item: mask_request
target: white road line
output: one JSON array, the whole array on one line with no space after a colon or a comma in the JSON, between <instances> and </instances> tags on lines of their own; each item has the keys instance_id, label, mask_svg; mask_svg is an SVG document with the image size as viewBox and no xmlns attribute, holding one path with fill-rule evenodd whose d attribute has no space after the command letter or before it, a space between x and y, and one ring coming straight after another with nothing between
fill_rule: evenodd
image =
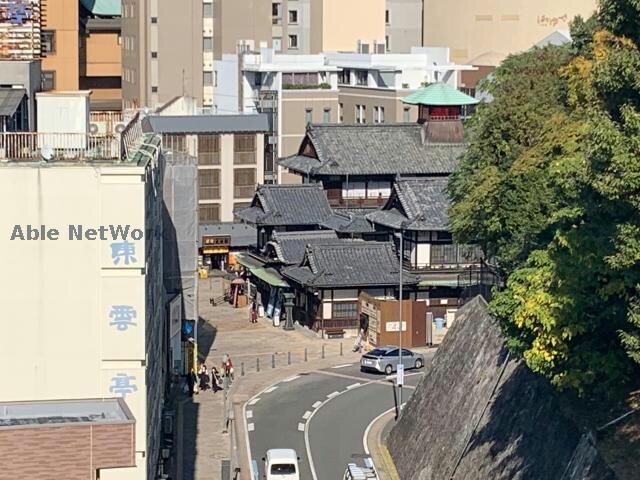
<instances>
[{"instance_id":1,"label":"white road line","mask_svg":"<svg viewBox=\"0 0 640 480\"><path fill-rule=\"evenodd\" d=\"M371 455L368 447L367 438L369 434L371 428L378 420L391 411L395 410L395 407L392 407L379 415L370 422L365 430L363 437L363 445L364 451L366 455ZM371 459L373 463L373 458L371 458ZM375 464L374 467L375 470Z\"/></svg>"},{"instance_id":2,"label":"white road line","mask_svg":"<svg viewBox=\"0 0 640 480\"><path fill-rule=\"evenodd\" d=\"M333 392L327 395L327 399L328 398L330 399L335 397L341 394L339 393L341 392L336 391Z\"/></svg>"},{"instance_id":3,"label":"white road line","mask_svg":"<svg viewBox=\"0 0 640 480\"><path fill-rule=\"evenodd\" d=\"M391 375L387 375L385 378L388 380L396 379L397 377L397 373L395 373ZM408 377L423 374L420 372L414 372L416 373L412 373L404 374L404 377Z\"/></svg>"},{"instance_id":4,"label":"white road line","mask_svg":"<svg viewBox=\"0 0 640 480\"><path fill-rule=\"evenodd\" d=\"M299 423L298 426L298 430L302 432L306 431L305 430L305 423Z\"/></svg>"},{"instance_id":5,"label":"white road line","mask_svg":"<svg viewBox=\"0 0 640 480\"><path fill-rule=\"evenodd\" d=\"M360 383L355 383L346 387L347 390L351 390L351 389L359 387L362 384Z\"/></svg>"},{"instance_id":6,"label":"white road line","mask_svg":"<svg viewBox=\"0 0 640 480\"><path fill-rule=\"evenodd\" d=\"M311 416L312 412L310 411L306 411L302 418L306 420Z\"/></svg>"},{"instance_id":7,"label":"white road line","mask_svg":"<svg viewBox=\"0 0 640 480\"><path fill-rule=\"evenodd\" d=\"M315 402L312 406L315 410L316 409L320 406L321 406L323 402L319 401Z\"/></svg>"},{"instance_id":8,"label":"white road line","mask_svg":"<svg viewBox=\"0 0 640 480\"><path fill-rule=\"evenodd\" d=\"M331 367L333 369L338 369L348 367L353 365L355 364L341 364L343 365L339 365Z\"/></svg>"},{"instance_id":9,"label":"white road line","mask_svg":"<svg viewBox=\"0 0 640 480\"><path fill-rule=\"evenodd\" d=\"M298 375L296 376L295 376L288 378L282 381L285 382L290 382L299 378L301 377Z\"/></svg>"},{"instance_id":10,"label":"white road line","mask_svg":"<svg viewBox=\"0 0 640 480\"><path fill-rule=\"evenodd\" d=\"M261 399L258 397L256 398L254 398L246 404L252 406L256 404Z\"/></svg>"},{"instance_id":11,"label":"white road line","mask_svg":"<svg viewBox=\"0 0 640 480\"><path fill-rule=\"evenodd\" d=\"M251 411L246 411L246 418L249 419L253 418L253 412Z\"/></svg>"},{"instance_id":12,"label":"white road line","mask_svg":"<svg viewBox=\"0 0 640 480\"><path fill-rule=\"evenodd\" d=\"M249 423L247 426L247 430L250 432L255 430L255 427L254 423Z\"/></svg>"},{"instance_id":13,"label":"white road line","mask_svg":"<svg viewBox=\"0 0 640 480\"><path fill-rule=\"evenodd\" d=\"M264 393L270 393L274 391L279 387L277 386L273 386L269 388L265 390L264 389Z\"/></svg>"}]
</instances>

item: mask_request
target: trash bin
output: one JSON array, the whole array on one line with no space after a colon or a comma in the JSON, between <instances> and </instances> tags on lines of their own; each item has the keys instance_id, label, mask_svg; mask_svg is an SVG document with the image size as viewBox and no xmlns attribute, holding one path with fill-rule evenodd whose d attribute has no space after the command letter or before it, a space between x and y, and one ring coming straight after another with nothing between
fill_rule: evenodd
<instances>
[{"instance_id":1,"label":"trash bin","mask_svg":"<svg viewBox=\"0 0 640 480\"><path fill-rule=\"evenodd\" d=\"M443 328L444 326L444 319L442 318L436 318L435 321L436 326L436 330L439 330Z\"/></svg>"}]
</instances>

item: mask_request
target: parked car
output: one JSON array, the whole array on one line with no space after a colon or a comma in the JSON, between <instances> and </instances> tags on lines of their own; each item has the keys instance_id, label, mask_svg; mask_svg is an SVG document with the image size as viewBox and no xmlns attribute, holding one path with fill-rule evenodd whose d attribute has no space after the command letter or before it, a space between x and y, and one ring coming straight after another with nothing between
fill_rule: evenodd
<instances>
[{"instance_id":1,"label":"parked car","mask_svg":"<svg viewBox=\"0 0 640 480\"><path fill-rule=\"evenodd\" d=\"M360 362L362 371L375 371L389 375L396 371L400 360L400 352L398 347L394 346L386 346L376 348L368 353L363 355ZM418 369L424 367L424 358L422 354L416 353L406 349L402 349L402 363L405 369L409 369L414 368Z\"/></svg>"},{"instance_id":2,"label":"parked car","mask_svg":"<svg viewBox=\"0 0 640 480\"><path fill-rule=\"evenodd\" d=\"M298 464L299 458L294 449L269 449L263 458L265 475L263 476L268 480L300 480L300 476Z\"/></svg>"}]
</instances>

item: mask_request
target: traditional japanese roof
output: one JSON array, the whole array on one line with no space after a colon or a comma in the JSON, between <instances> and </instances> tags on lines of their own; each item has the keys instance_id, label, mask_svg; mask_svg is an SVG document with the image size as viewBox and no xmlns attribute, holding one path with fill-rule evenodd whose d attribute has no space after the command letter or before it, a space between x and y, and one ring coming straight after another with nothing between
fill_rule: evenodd
<instances>
[{"instance_id":1,"label":"traditional japanese roof","mask_svg":"<svg viewBox=\"0 0 640 480\"><path fill-rule=\"evenodd\" d=\"M266 244L274 250L277 257L278 261L289 265L300 264L303 260L306 248L309 245L337 241L337 236L334 231L324 230L317 230L315 231L287 232L274 232L271 240Z\"/></svg>"},{"instance_id":2,"label":"traditional japanese roof","mask_svg":"<svg viewBox=\"0 0 640 480\"><path fill-rule=\"evenodd\" d=\"M276 226L293 225L319 225L333 214L329 204L321 182L316 184L274 185L262 185L258 187L252 202L252 206L236 213L237 217L249 223L256 225L271 225Z\"/></svg>"},{"instance_id":3,"label":"traditional japanese roof","mask_svg":"<svg viewBox=\"0 0 640 480\"><path fill-rule=\"evenodd\" d=\"M280 165L298 173L305 175L445 175L455 171L460 157L466 148L466 144L458 143L426 143L423 138L422 126L416 123L406 124L393 124L353 125L309 125L298 154L279 160Z\"/></svg>"},{"instance_id":4,"label":"traditional japanese roof","mask_svg":"<svg viewBox=\"0 0 640 480\"><path fill-rule=\"evenodd\" d=\"M368 220L374 223L397 230L401 229L419 231L447 231L449 227L449 221L447 212L450 205L450 201L447 191L448 178L412 178L410 179L397 179L394 184L391 196L382 210L375 211L367 215Z\"/></svg>"},{"instance_id":5,"label":"traditional japanese roof","mask_svg":"<svg viewBox=\"0 0 640 480\"><path fill-rule=\"evenodd\" d=\"M420 89L408 96L403 98L402 103L414 105L419 104L433 106L451 106L474 105L480 102L478 100L468 95L445 83L434 83L424 88Z\"/></svg>"},{"instance_id":6,"label":"traditional japanese roof","mask_svg":"<svg viewBox=\"0 0 640 480\"><path fill-rule=\"evenodd\" d=\"M321 224L322 226L341 233L367 233L374 232L375 230L371 223L366 219L366 214L360 213L354 213L346 211L334 211L334 214Z\"/></svg>"},{"instance_id":7,"label":"traditional japanese roof","mask_svg":"<svg viewBox=\"0 0 640 480\"><path fill-rule=\"evenodd\" d=\"M371 242L340 240L333 243L324 243L307 246L304 258L300 266L288 267L282 271L284 276L304 286L327 288L378 286L398 285L399 279L399 261L392 242ZM406 284L417 284L417 279L411 274L406 274L404 280Z\"/></svg>"},{"instance_id":8,"label":"traditional japanese roof","mask_svg":"<svg viewBox=\"0 0 640 480\"><path fill-rule=\"evenodd\" d=\"M255 227L243 223L229 222L221 222L223 223L209 224L203 224L199 225L198 247L202 247L202 237L210 235L213 236L230 236L230 247L246 247L256 244L257 238L257 233Z\"/></svg>"}]
</instances>

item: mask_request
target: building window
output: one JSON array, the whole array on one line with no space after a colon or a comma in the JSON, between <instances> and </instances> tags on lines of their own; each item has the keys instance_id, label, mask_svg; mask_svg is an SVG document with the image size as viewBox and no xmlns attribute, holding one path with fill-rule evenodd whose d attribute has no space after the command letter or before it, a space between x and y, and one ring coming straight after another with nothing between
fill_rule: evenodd
<instances>
[{"instance_id":1,"label":"building window","mask_svg":"<svg viewBox=\"0 0 640 480\"><path fill-rule=\"evenodd\" d=\"M220 169L198 169L199 200L215 200L220 199Z\"/></svg>"},{"instance_id":2,"label":"building window","mask_svg":"<svg viewBox=\"0 0 640 480\"><path fill-rule=\"evenodd\" d=\"M384 107L380 106L375 106L374 109L374 123L384 123Z\"/></svg>"},{"instance_id":3,"label":"building window","mask_svg":"<svg viewBox=\"0 0 640 480\"><path fill-rule=\"evenodd\" d=\"M332 318L356 318L358 310L358 302L334 302L332 306Z\"/></svg>"},{"instance_id":4,"label":"building window","mask_svg":"<svg viewBox=\"0 0 640 480\"><path fill-rule=\"evenodd\" d=\"M281 22L281 4L279 3L274 3L276 2L272 3L272 24L275 25L279 25Z\"/></svg>"},{"instance_id":5,"label":"building window","mask_svg":"<svg viewBox=\"0 0 640 480\"><path fill-rule=\"evenodd\" d=\"M297 49L298 47L298 35L289 35L289 48L293 49Z\"/></svg>"},{"instance_id":6,"label":"building window","mask_svg":"<svg viewBox=\"0 0 640 480\"><path fill-rule=\"evenodd\" d=\"M151 52L151 58L152 58L156 59L158 55L157 52L153 51L155 52Z\"/></svg>"},{"instance_id":7,"label":"building window","mask_svg":"<svg viewBox=\"0 0 640 480\"><path fill-rule=\"evenodd\" d=\"M201 204L199 206L199 223L220 222L220 205L214 204L209 205Z\"/></svg>"},{"instance_id":8,"label":"building window","mask_svg":"<svg viewBox=\"0 0 640 480\"><path fill-rule=\"evenodd\" d=\"M403 122L408 123L410 122L410 109L409 107L405 107L403 113Z\"/></svg>"},{"instance_id":9,"label":"building window","mask_svg":"<svg viewBox=\"0 0 640 480\"><path fill-rule=\"evenodd\" d=\"M198 137L198 165L220 165L220 160L219 135L215 134L200 134Z\"/></svg>"},{"instance_id":10,"label":"building window","mask_svg":"<svg viewBox=\"0 0 640 480\"><path fill-rule=\"evenodd\" d=\"M367 86L368 82L368 71L366 70L356 70L356 85L363 86Z\"/></svg>"},{"instance_id":11,"label":"building window","mask_svg":"<svg viewBox=\"0 0 640 480\"><path fill-rule=\"evenodd\" d=\"M389 35L386 35L385 38L386 51L389 52L390 52L390 39Z\"/></svg>"},{"instance_id":12,"label":"building window","mask_svg":"<svg viewBox=\"0 0 640 480\"><path fill-rule=\"evenodd\" d=\"M153 24L157 24L158 22L158 18L156 17L151 17L151 23Z\"/></svg>"},{"instance_id":13,"label":"building window","mask_svg":"<svg viewBox=\"0 0 640 480\"><path fill-rule=\"evenodd\" d=\"M390 12L389 10L385 10L385 24L388 25L390 24Z\"/></svg>"},{"instance_id":14,"label":"building window","mask_svg":"<svg viewBox=\"0 0 640 480\"><path fill-rule=\"evenodd\" d=\"M247 169L243 168L234 170L234 198L251 198L254 194L256 183L256 170L253 168Z\"/></svg>"},{"instance_id":15,"label":"building window","mask_svg":"<svg viewBox=\"0 0 640 480\"><path fill-rule=\"evenodd\" d=\"M339 123L343 123L344 119L344 107L342 103L339 103Z\"/></svg>"},{"instance_id":16,"label":"building window","mask_svg":"<svg viewBox=\"0 0 640 480\"><path fill-rule=\"evenodd\" d=\"M151 88L151 92L153 93L157 93L158 91L158 87L156 86L152 86Z\"/></svg>"},{"instance_id":17,"label":"building window","mask_svg":"<svg viewBox=\"0 0 640 480\"><path fill-rule=\"evenodd\" d=\"M234 134L234 164L238 165L249 164L256 164L256 134Z\"/></svg>"},{"instance_id":18,"label":"building window","mask_svg":"<svg viewBox=\"0 0 640 480\"><path fill-rule=\"evenodd\" d=\"M329 108L324 108L323 113L323 123L330 123L331 121L330 117L331 111L331 109Z\"/></svg>"},{"instance_id":19,"label":"building window","mask_svg":"<svg viewBox=\"0 0 640 480\"><path fill-rule=\"evenodd\" d=\"M46 54L49 53L55 53L56 48L55 41L55 31L49 30L43 30L41 34L41 43L42 53Z\"/></svg>"},{"instance_id":20,"label":"building window","mask_svg":"<svg viewBox=\"0 0 640 480\"><path fill-rule=\"evenodd\" d=\"M290 10L289 13L289 23L292 24L297 24L298 22L298 11L296 10Z\"/></svg>"},{"instance_id":21,"label":"building window","mask_svg":"<svg viewBox=\"0 0 640 480\"><path fill-rule=\"evenodd\" d=\"M203 72L203 86L207 87L213 85L213 72Z\"/></svg>"},{"instance_id":22,"label":"building window","mask_svg":"<svg viewBox=\"0 0 640 480\"><path fill-rule=\"evenodd\" d=\"M350 85L351 81L350 83L351 71L348 69L343 69L342 71L338 72L338 83L342 85Z\"/></svg>"},{"instance_id":23,"label":"building window","mask_svg":"<svg viewBox=\"0 0 640 480\"><path fill-rule=\"evenodd\" d=\"M203 3L203 17L206 18L213 18L213 4L211 3Z\"/></svg>"},{"instance_id":24,"label":"building window","mask_svg":"<svg viewBox=\"0 0 640 480\"><path fill-rule=\"evenodd\" d=\"M170 150L178 152L188 153L187 148L186 136L179 134L163 134L162 138L163 144L163 150Z\"/></svg>"},{"instance_id":25,"label":"building window","mask_svg":"<svg viewBox=\"0 0 640 480\"><path fill-rule=\"evenodd\" d=\"M211 37L203 37L203 49L206 53L207 52L213 51L213 38Z\"/></svg>"},{"instance_id":26,"label":"building window","mask_svg":"<svg viewBox=\"0 0 640 480\"><path fill-rule=\"evenodd\" d=\"M283 89L291 88L296 85L305 86L312 88L319 88L319 77L318 73L312 72L299 72L295 73L282 73L282 81Z\"/></svg>"},{"instance_id":27,"label":"building window","mask_svg":"<svg viewBox=\"0 0 640 480\"><path fill-rule=\"evenodd\" d=\"M278 37L274 37L272 40L273 47L274 51L279 52L282 50L282 38Z\"/></svg>"},{"instance_id":28,"label":"building window","mask_svg":"<svg viewBox=\"0 0 640 480\"><path fill-rule=\"evenodd\" d=\"M41 86L43 91L47 91L54 90L56 82L55 80L56 72L54 71L42 71L41 76Z\"/></svg>"},{"instance_id":29,"label":"building window","mask_svg":"<svg viewBox=\"0 0 640 480\"><path fill-rule=\"evenodd\" d=\"M356 105L355 108L355 113L356 123L361 124L365 124L366 122L366 106L364 105Z\"/></svg>"},{"instance_id":30,"label":"building window","mask_svg":"<svg viewBox=\"0 0 640 480\"><path fill-rule=\"evenodd\" d=\"M305 111L305 124L309 124L312 123L313 119L313 109L309 108L308 107Z\"/></svg>"}]
</instances>

